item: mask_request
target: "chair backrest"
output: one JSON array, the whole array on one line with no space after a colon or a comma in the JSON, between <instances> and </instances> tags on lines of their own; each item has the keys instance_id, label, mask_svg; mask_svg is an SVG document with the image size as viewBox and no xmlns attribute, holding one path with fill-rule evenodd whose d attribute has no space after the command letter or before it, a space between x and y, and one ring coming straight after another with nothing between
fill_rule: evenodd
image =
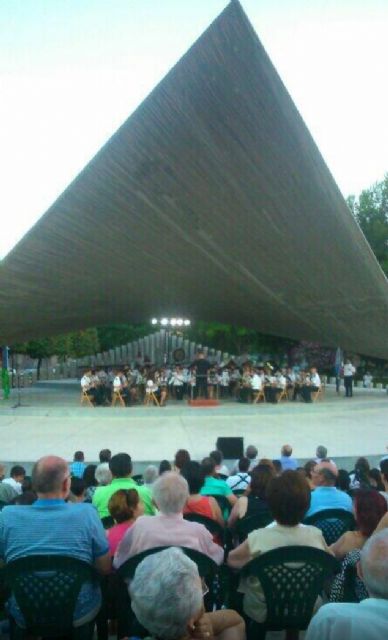
<instances>
[{"instance_id":1,"label":"chair backrest","mask_svg":"<svg viewBox=\"0 0 388 640\"><path fill-rule=\"evenodd\" d=\"M272 515L269 511L263 510L263 514L257 514L250 516L244 517L236 521L235 529L240 543L244 541L247 538L248 534L257 529L263 528L270 524L274 519Z\"/></svg>"},{"instance_id":2,"label":"chair backrest","mask_svg":"<svg viewBox=\"0 0 388 640\"><path fill-rule=\"evenodd\" d=\"M207 579L211 579L218 571L218 566L212 559L198 551L185 547L180 547L182 550L197 566L200 577ZM123 579L133 579L137 567L144 558L171 547L168 546L162 546L149 549L130 558L126 562L122 564L118 570L119 575Z\"/></svg>"},{"instance_id":3,"label":"chair backrest","mask_svg":"<svg viewBox=\"0 0 388 640\"><path fill-rule=\"evenodd\" d=\"M96 573L92 566L80 560L70 557L50 555L42 556L37 555L20 558L8 563L5 567L5 583L10 589L23 615L28 632L34 635L52 636L65 635L63 631L72 629L73 623L73 616L76 603L82 584L95 579Z\"/></svg>"},{"instance_id":4,"label":"chair backrest","mask_svg":"<svg viewBox=\"0 0 388 640\"><path fill-rule=\"evenodd\" d=\"M304 523L315 526L321 530L327 544L330 545L337 541L345 532L354 530L355 526L355 520L353 514L343 509L325 509L327 510L322 510L305 519Z\"/></svg>"},{"instance_id":5,"label":"chair backrest","mask_svg":"<svg viewBox=\"0 0 388 640\"><path fill-rule=\"evenodd\" d=\"M228 518L232 507L229 501L225 496L220 495L206 494L210 497L216 498L215 499L219 505L223 516L225 520Z\"/></svg>"},{"instance_id":6,"label":"chair backrest","mask_svg":"<svg viewBox=\"0 0 388 640\"><path fill-rule=\"evenodd\" d=\"M204 525L212 535L216 535L222 539L223 539L224 529L219 523L212 519L202 515L194 513L189 513L184 515L184 519L192 522L196 522Z\"/></svg>"},{"instance_id":7,"label":"chair backrest","mask_svg":"<svg viewBox=\"0 0 388 640\"><path fill-rule=\"evenodd\" d=\"M267 610L266 627L273 630L286 629L306 629L312 616L314 605L318 596L322 592L325 580L338 569L339 563L335 558L326 552L311 547L299 546L280 547L265 553L250 562L243 570L244 575L254 576L259 579L266 599Z\"/></svg>"}]
</instances>

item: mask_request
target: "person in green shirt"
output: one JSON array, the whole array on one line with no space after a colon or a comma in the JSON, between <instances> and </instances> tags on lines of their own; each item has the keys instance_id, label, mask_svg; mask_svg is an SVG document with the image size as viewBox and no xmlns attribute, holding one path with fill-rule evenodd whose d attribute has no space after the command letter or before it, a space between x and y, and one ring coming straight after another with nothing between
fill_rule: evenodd
<instances>
[{"instance_id":1,"label":"person in green shirt","mask_svg":"<svg viewBox=\"0 0 388 640\"><path fill-rule=\"evenodd\" d=\"M154 515L156 512L152 500L151 490L148 487L138 486L135 481L131 478L132 468L132 461L130 455L126 453L118 453L112 457L109 463L109 467L112 474L112 482L108 485L98 487L93 496L92 503L96 508L101 519L110 515L108 507L109 500L114 493L120 489L135 489L138 493L141 500L144 506L144 515Z\"/></svg>"},{"instance_id":2,"label":"person in green shirt","mask_svg":"<svg viewBox=\"0 0 388 640\"><path fill-rule=\"evenodd\" d=\"M204 479L204 483L200 491L200 495L215 496L222 496L226 498L232 507L236 503L237 499L228 485L225 480L223 480L217 477L216 467L216 463L212 458L208 457L202 460L201 466Z\"/></svg>"}]
</instances>

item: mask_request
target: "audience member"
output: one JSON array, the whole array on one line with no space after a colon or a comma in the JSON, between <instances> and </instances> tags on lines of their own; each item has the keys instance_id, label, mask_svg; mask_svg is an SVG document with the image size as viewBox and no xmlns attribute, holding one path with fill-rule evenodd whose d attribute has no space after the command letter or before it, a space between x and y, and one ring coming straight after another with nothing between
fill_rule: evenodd
<instances>
[{"instance_id":1,"label":"audience member","mask_svg":"<svg viewBox=\"0 0 388 640\"><path fill-rule=\"evenodd\" d=\"M306 462L303 468L305 473L305 476L310 487L310 489L314 489L313 478L313 472L317 464L315 460L308 460L310 461Z\"/></svg>"},{"instance_id":2,"label":"audience member","mask_svg":"<svg viewBox=\"0 0 388 640\"><path fill-rule=\"evenodd\" d=\"M139 565L130 586L131 605L138 621L153 637L162 640L187 640L194 639L205 640L206 638L220 640L245 640L245 627L243 619L233 610L224 609L205 614L203 602L203 588L196 564L183 553L181 549L173 547L146 557Z\"/></svg>"},{"instance_id":3,"label":"audience member","mask_svg":"<svg viewBox=\"0 0 388 640\"><path fill-rule=\"evenodd\" d=\"M16 465L11 468L10 477L2 479L2 485L9 485L15 492L19 496L22 492L22 484L26 474L25 468L19 465Z\"/></svg>"},{"instance_id":4,"label":"audience member","mask_svg":"<svg viewBox=\"0 0 388 640\"><path fill-rule=\"evenodd\" d=\"M366 541L372 534L383 516L387 511L387 504L384 498L375 490L363 490L361 489L356 492L354 502L354 512L357 527L355 531L346 531L330 548L331 550L338 559L342 560L346 554L355 549L362 549Z\"/></svg>"},{"instance_id":5,"label":"audience member","mask_svg":"<svg viewBox=\"0 0 388 640\"><path fill-rule=\"evenodd\" d=\"M144 485L147 486L151 486L155 482L158 477L158 468L154 465L148 465L144 471L143 473L143 477Z\"/></svg>"},{"instance_id":6,"label":"audience member","mask_svg":"<svg viewBox=\"0 0 388 640\"><path fill-rule=\"evenodd\" d=\"M268 505L266 495L267 489L270 482L275 476L275 471L270 467L266 465L258 465L251 473L251 481L247 496L241 496L234 506L228 520L228 526L233 527L239 518L255 516L260 516L268 512Z\"/></svg>"},{"instance_id":7,"label":"audience member","mask_svg":"<svg viewBox=\"0 0 388 640\"><path fill-rule=\"evenodd\" d=\"M159 476L168 471L171 471L172 469L171 463L167 460L166 461L165 459L161 461L159 467Z\"/></svg>"},{"instance_id":8,"label":"audience member","mask_svg":"<svg viewBox=\"0 0 388 640\"><path fill-rule=\"evenodd\" d=\"M268 527L256 530L250 533L245 541L229 553L227 564L232 568L239 569L246 565L250 560L262 553L281 547L293 545L309 546L324 550L329 552L321 531L314 527L301 525L310 503L310 490L306 479L300 474L295 471L288 470L270 481L267 491L267 499L269 508L275 520L275 524ZM241 578L239 590L244 593L244 612L252 619L259 623L264 621L266 616L266 606L263 591L258 580L251 578Z\"/></svg>"},{"instance_id":9,"label":"audience member","mask_svg":"<svg viewBox=\"0 0 388 640\"><path fill-rule=\"evenodd\" d=\"M12 501L8 504L13 505L20 505L20 506L33 504L37 499L37 495L35 491L29 490L24 492L20 495L18 495L12 499Z\"/></svg>"},{"instance_id":10,"label":"audience member","mask_svg":"<svg viewBox=\"0 0 388 640\"><path fill-rule=\"evenodd\" d=\"M109 573L111 565L106 537L103 527L93 507L87 504L69 504L65 502L70 490L70 474L67 462L55 456L45 456L36 463L32 472L33 484L39 499L29 506L9 506L0 513L0 556L7 562L31 555L63 555L77 558L95 566L100 572ZM82 620L86 622L94 618L100 606L101 596L98 581L91 583L86 583L81 590L74 613L74 621ZM21 613L12 597L9 604L11 614L21 626L24 622Z\"/></svg>"},{"instance_id":11,"label":"audience member","mask_svg":"<svg viewBox=\"0 0 388 640\"><path fill-rule=\"evenodd\" d=\"M216 465L216 473L220 476L225 476L225 477L229 476L229 470L223 462L223 453L219 450L217 449L210 452L209 457L213 459Z\"/></svg>"},{"instance_id":12,"label":"audience member","mask_svg":"<svg viewBox=\"0 0 388 640\"><path fill-rule=\"evenodd\" d=\"M111 497L118 489L136 489L144 505L144 513L152 516L155 512L148 488L143 486L138 486L135 481L131 478L132 470L132 464L131 457L126 453L118 453L112 457L109 463L109 468L112 475L112 480L110 484L105 486L101 486L97 488L93 496L93 505L97 508L100 518L109 516L108 502Z\"/></svg>"},{"instance_id":13,"label":"audience member","mask_svg":"<svg viewBox=\"0 0 388 640\"><path fill-rule=\"evenodd\" d=\"M115 555L114 566L118 567L129 558L148 549L160 546L182 546L198 550L212 558L217 564L221 564L223 560L223 550L219 545L215 544L209 531L201 524L184 520L183 515L183 510L189 496L187 481L179 474L175 472L166 472L153 484L153 497L159 511L157 515L151 518L143 516L139 517L134 524L126 533Z\"/></svg>"},{"instance_id":14,"label":"audience member","mask_svg":"<svg viewBox=\"0 0 388 640\"><path fill-rule=\"evenodd\" d=\"M99 459L100 463L109 463L110 460L112 456L111 451L110 449L102 449L99 453Z\"/></svg>"},{"instance_id":15,"label":"audience member","mask_svg":"<svg viewBox=\"0 0 388 640\"><path fill-rule=\"evenodd\" d=\"M233 506L237 500L237 498L224 480L217 477L216 464L213 458L208 457L203 459L201 465L204 479L204 483L200 491L201 495L224 496L229 502Z\"/></svg>"},{"instance_id":16,"label":"audience member","mask_svg":"<svg viewBox=\"0 0 388 640\"><path fill-rule=\"evenodd\" d=\"M232 491L245 491L249 487L250 481L250 476L248 472L250 465L250 460L245 457L239 459L238 466L238 472L235 474L230 476L225 480Z\"/></svg>"},{"instance_id":17,"label":"audience member","mask_svg":"<svg viewBox=\"0 0 388 640\"><path fill-rule=\"evenodd\" d=\"M83 480L85 485L85 492L84 501L91 503L93 495L97 487L97 481L95 477L96 470L98 465L92 464L86 466L83 476Z\"/></svg>"},{"instance_id":18,"label":"audience member","mask_svg":"<svg viewBox=\"0 0 388 640\"><path fill-rule=\"evenodd\" d=\"M348 472L344 469L339 469L337 475L336 486L338 489L347 493L350 491L350 477Z\"/></svg>"},{"instance_id":19,"label":"audience member","mask_svg":"<svg viewBox=\"0 0 388 640\"><path fill-rule=\"evenodd\" d=\"M330 459L329 459L327 455L328 451L326 447L322 445L319 445L316 450L316 455L315 462L318 464L324 461L329 462L336 467L336 465L334 461Z\"/></svg>"},{"instance_id":20,"label":"audience member","mask_svg":"<svg viewBox=\"0 0 388 640\"><path fill-rule=\"evenodd\" d=\"M188 451L184 449L180 449L175 453L174 466L176 471L180 472L181 470L191 459L190 455Z\"/></svg>"},{"instance_id":21,"label":"audience member","mask_svg":"<svg viewBox=\"0 0 388 640\"><path fill-rule=\"evenodd\" d=\"M191 513L201 515L214 520L222 526L225 524L220 508L215 498L208 496L202 496L200 493L203 483L203 476L200 464L194 461L191 461L185 465L181 471L181 475L185 478L188 484L189 492L189 497L183 510L184 515Z\"/></svg>"},{"instance_id":22,"label":"audience member","mask_svg":"<svg viewBox=\"0 0 388 640\"><path fill-rule=\"evenodd\" d=\"M337 478L334 472L321 463L314 468L313 475L313 481L315 488L311 494L311 503L306 516L308 517L320 511L328 509L343 509L352 512L352 500L348 494L336 488L336 482Z\"/></svg>"},{"instance_id":23,"label":"audience member","mask_svg":"<svg viewBox=\"0 0 388 640\"><path fill-rule=\"evenodd\" d=\"M272 465L276 475L280 475L282 472L282 467L281 463L279 459L273 459L272 461ZM264 462L260 461L260 465L261 464ZM264 458L263 460L265 460Z\"/></svg>"},{"instance_id":24,"label":"audience member","mask_svg":"<svg viewBox=\"0 0 388 640\"><path fill-rule=\"evenodd\" d=\"M72 476L71 479L70 491L68 501L74 503L80 503L84 502L85 496L85 485L84 480L75 476Z\"/></svg>"},{"instance_id":25,"label":"audience member","mask_svg":"<svg viewBox=\"0 0 388 640\"><path fill-rule=\"evenodd\" d=\"M110 484L112 480L112 474L110 470L108 461L103 463L100 463L97 467L95 471L95 479L98 486L105 486Z\"/></svg>"},{"instance_id":26,"label":"audience member","mask_svg":"<svg viewBox=\"0 0 388 640\"><path fill-rule=\"evenodd\" d=\"M246 448L245 453L245 457L247 457L250 461L250 466L248 471L254 470L252 469L257 466L259 462L258 459L258 450L256 446L252 445L248 445ZM238 472L238 464L239 460L236 460L233 466L232 473L235 473L234 474Z\"/></svg>"},{"instance_id":27,"label":"audience member","mask_svg":"<svg viewBox=\"0 0 388 640\"><path fill-rule=\"evenodd\" d=\"M382 476L380 470L376 468L372 468L369 472L369 480L371 487L376 489L379 491L384 491L384 484L382 480Z\"/></svg>"},{"instance_id":28,"label":"audience member","mask_svg":"<svg viewBox=\"0 0 388 640\"><path fill-rule=\"evenodd\" d=\"M296 470L299 465L297 459L292 458L292 454L293 450L290 444L284 444L281 449L281 454L280 461L283 471L288 470Z\"/></svg>"},{"instance_id":29,"label":"audience member","mask_svg":"<svg viewBox=\"0 0 388 640\"><path fill-rule=\"evenodd\" d=\"M82 478L86 467L84 460L84 453L81 451L75 451L73 461L70 467L70 471L71 475L78 478Z\"/></svg>"},{"instance_id":30,"label":"audience member","mask_svg":"<svg viewBox=\"0 0 388 640\"><path fill-rule=\"evenodd\" d=\"M387 637L388 622L388 529L372 536L365 544L361 552L361 560L359 566L359 575L364 582L370 597L359 603L332 603L322 606L311 621L306 634L305 640L382 640Z\"/></svg>"},{"instance_id":31,"label":"audience member","mask_svg":"<svg viewBox=\"0 0 388 640\"><path fill-rule=\"evenodd\" d=\"M381 477L384 487L384 489L380 492L386 500L388 504L388 459L381 461L380 465L381 471Z\"/></svg>"},{"instance_id":32,"label":"audience member","mask_svg":"<svg viewBox=\"0 0 388 640\"><path fill-rule=\"evenodd\" d=\"M366 488L370 487L370 482L369 478L370 466L368 460L364 457L360 457L356 462L354 471L350 473L350 489L352 490L360 488Z\"/></svg>"},{"instance_id":33,"label":"audience member","mask_svg":"<svg viewBox=\"0 0 388 640\"><path fill-rule=\"evenodd\" d=\"M107 530L107 535L109 546L110 555L113 557L116 552L118 546L126 532L134 523L136 519L144 513L143 503L140 501L138 492L134 489L125 490L120 489L111 496L108 505L109 512L115 522L114 526Z\"/></svg>"}]
</instances>

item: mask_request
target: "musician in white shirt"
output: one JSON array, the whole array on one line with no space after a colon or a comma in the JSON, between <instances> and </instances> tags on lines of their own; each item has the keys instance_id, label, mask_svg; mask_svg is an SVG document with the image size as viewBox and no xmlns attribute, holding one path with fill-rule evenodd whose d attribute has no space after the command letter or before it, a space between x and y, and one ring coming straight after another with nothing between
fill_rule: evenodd
<instances>
[{"instance_id":1,"label":"musician in white shirt","mask_svg":"<svg viewBox=\"0 0 388 640\"><path fill-rule=\"evenodd\" d=\"M346 361L343 367L343 371L345 391L345 397L353 397L353 377L356 371L356 369L353 365L350 360L346 360Z\"/></svg>"},{"instance_id":2,"label":"musician in white shirt","mask_svg":"<svg viewBox=\"0 0 388 640\"><path fill-rule=\"evenodd\" d=\"M311 395L314 392L318 391L321 385L321 380L316 368L314 366L310 371L310 375L306 379L304 384L301 389L301 395L304 401L308 403L312 402Z\"/></svg>"},{"instance_id":3,"label":"musician in white shirt","mask_svg":"<svg viewBox=\"0 0 388 640\"><path fill-rule=\"evenodd\" d=\"M96 403L96 394L97 392L92 380L92 374L90 369L85 371L82 377L80 382L82 391L85 392L93 403Z\"/></svg>"}]
</instances>

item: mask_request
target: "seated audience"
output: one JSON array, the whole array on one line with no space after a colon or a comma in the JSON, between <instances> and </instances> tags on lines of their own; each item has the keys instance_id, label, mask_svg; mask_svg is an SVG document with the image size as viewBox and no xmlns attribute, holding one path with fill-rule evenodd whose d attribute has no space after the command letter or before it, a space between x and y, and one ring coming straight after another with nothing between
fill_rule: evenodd
<instances>
[{"instance_id":1,"label":"seated audience","mask_svg":"<svg viewBox=\"0 0 388 640\"><path fill-rule=\"evenodd\" d=\"M154 465L148 465L144 471L143 476L143 478L144 486L151 487L158 477L158 468Z\"/></svg>"},{"instance_id":2,"label":"seated audience","mask_svg":"<svg viewBox=\"0 0 388 640\"><path fill-rule=\"evenodd\" d=\"M12 501L8 504L13 505L30 505L34 503L37 499L38 496L37 496L36 492L31 490L27 490L20 495L18 495L12 499Z\"/></svg>"},{"instance_id":3,"label":"seated audience","mask_svg":"<svg viewBox=\"0 0 388 640\"><path fill-rule=\"evenodd\" d=\"M111 451L110 449L102 449L99 453L99 459L100 463L109 463L110 460L112 456Z\"/></svg>"},{"instance_id":4,"label":"seated audience","mask_svg":"<svg viewBox=\"0 0 388 640\"><path fill-rule=\"evenodd\" d=\"M267 488L270 482L275 476L274 470L269 466L259 464L251 473L251 481L247 496L241 496L234 506L228 520L228 526L233 527L239 519L246 518L253 516L260 516L268 512L268 505L266 495Z\"/></svg>"},{"instance_id":5,"label":"seated audience","mask_svg":"<svg viewBox=\"0 0 388 640\"><path fill-rule=\"evenodd\" d=\"M45 456L35 464L32 474L33 484L39 499L29 506L9 506L0 512L0 557L7 562L31 555L65 555L82 560L96 567L99 572L106 573L110 571L111 564L105 532L94 508L87 504L69 504L65 502L70 492L70 474L67 462L55 456ZM84 584L79 595L74 614L74 621L82 620L86 622L94 618L100 606L101 596L98 581ZM23 625L24 621L19 609L12 597L9 604L11 614L19 625Z\"/></svg>"},{"instance_id":6,"label":"seated audience","mask_svg":"<svg viewBox=\"0 0 388 640\"><path fill-rule=\"evenodd\" d=\"M313 478L313 472L317 464L315 460L308 460L310 461L306 462L303 468L305 473L305 476L310 487L310 489L314 489Z\"/></svg>"},{"instance_id":7,"label":"seated audience","mask_svg":"<svg viewBox=\"0 0 388 640\"><path fill-rule=\"evenodd\" d=\"M357 490L354 501L354 513L357 527L355 531L346 531L330 548L331 550L338 559L342 560L346 554L355 549L362 549L366 541L372 534L383 516L387 511L387 504L384 498L375 490Z\"/></svg>"},{"instance_id":8,"label":"seated audience","mask_svg":"<svg viewBox=\"0 0 388 640\"><path fill-rule=\"evenodd\" d=\"M344 469L339 469L337 474L336 487L340 490L346 492L344 493L349 493L350 489L350 477L348 472Z\"/></svg>"},{"instance_id":9,"label":"seated audience","mask_svg":"<svg viewBox=\"0 0 388 640\"><path fill-rule=\"evenodd\" d=\"M358 569L360 577L364 583L370 596L359 603L332 603L322 606L311 621L304 640L382 640L387 637L388 622L388 529L372 536L365 544L361 552L361 559Z\"/></svg>"},{"instance_id":10,"label":"seated audience","mask_svg":"<svg viewBox=\"0 0 388 640\"><path fill-rule=\"evenodd\" d=\"M328 451L326 447L322 445L319 445L316 450L316 455L315 462L318 464L324 461L329 462L336 467L336 465L334 461L330 459L329 459L327 455Z\"/></svg>"},{"instance_id":11,"label":"seated audience","mask_svg":"<svg viewBox=\"0 0 388 640\"><path fill-rule=\"evenodd\" d=\"M70 491L68 501L72 503L80 503L84 502L85 496L85 484L83 479L73 476L71 479Z\"/></svg>"},{"instance_id":12,"label":"seated audience","mask_svg":"<svg viewBox=\"0 0 388 640\"><path fill-rule=\"evenodd\" d=\"M151 518L143 516L139 517L134 524L126 533L115 555L114 564L116 568L122 564L130 557L149 549L160 546L183 546L198 550L212 558L217 564L221 564L223 560L223 551L219 545L215 544L209 531L201 524L184 520L183 515L183 509L189 497L188 483L181 475L174 472L166 472L153 484L153 497L159 511L157 515Z\"/></svg>"},{"instance_id":13,"label":"seated audience","mask_svg":"<svg viewBox=\"0 0 388 640\"><path fill-rule=\"evenodd\" d=\"M224 609L208 613L205 612L203 602L204 585L201 581L196 564L179 549L174 547L148 556L138 566L130 586L131 606L140 624L155 638L162 640L188 640L192 639L205 640L245 640L245 627L243 619L233 610Z\"/></svg>"},{"instance_id":14,"label":"seated audience","mask_svg":"<svg viewBox=\"0 0 388 640\"><path fill-rule=\"evenodd\" d=\"M189 497L183 510L184 515L191 513L201 515L214 520L222 526L225 524L220 508L215 498L208 496L202 496L200 493L203 483L203 477L200 463L192 461L185 465L181 471L181 475L185 478L188 484L189 492Z\"/></svg>"},{"instance_id":15,"label":"seated audience","mask_svg":"<svg viewBox=\"0 0 388 640\"><path fill-rule=\"evenodd\" d=\"M9 485L14 491L17 495L21 495L23 487L23 483L26 473L25 468L19 465L16 465L11 468L10 477L2 479L2 485Z\"/></svg>"},{"instance_id":16,"label":"seated audience","mask_svg":"<svg viewBox=\"0 0 388 640\"><path fill-rule=\"evenodd\" d=\"M213 458L208 457L203 459L201 464L204 481L203 485L200 491L201 495L224 496L229 502L233 506L237 500L237 498L227 484L226 481L217 477L216 464Z\"/></svg>"},{"instance_id":17,"label":"seated audience","mask_svg":"<svg viewBox=\"0 0 388 640\"><path fill-rule=\"evenodd\" d=\"M369 477L370 467L368 460L364 457L359 457L355 465L355 469L350 473L350 489L352 490L362 488L370 488L370 481Z\"/></svg>"},{"instance_id":18,"label":"seated audience","mask_svg":"<svg viewBox=\"0 0 388 640\"><path fill-rule=\"evenodd\" d=\"M91 503L92 501L92 497L97 487L97 482L95 476L97 465L91 464L86 467L83 475L83 479L85 486L85 494L84 501Z\"/></svg>"},{"instance_id":19,"label":"seated audience","mask_svg":"<svg viewBox=\"0 0 388 640\"><path fill-rule=\"evenodd\" d=\"M258 450L256 446L252 445L248 445L246 448L245 453L245 457L249 459L250 461L250 466L248 471L253 470L254 466L255 468L259 462L258 459ZM239 460L236 460L235 464L234 462L232 473L237 473L238 471L238 464Z\"/></svg>"},{"instance_id":20,"label":"seated audience","mask_svg":"<svg viewBox=\"0 0 388 640\"><path fill-rule=\"evenodd\" d=\"M245 457L239 459L238 466L238 471L236 474L229 476L226 480L227 485L231 488L232 491L245 491L249 486L251 478L248 472L250 465L250 460Z\"/></svg>"},{"instance_id":21,"label":"seated audience","mask_svg":"<svg viewBox=\"0 0 388 640\"><path fill-rule=\"evenodd\" d=\"M178 472L180 472L183 467L188 463L189 463L191 459L190 455L188 451L184 449L180 449L176 452L174 462L174 470Z\"/></svg>"},{"instance_id":22,"label":"seated audience","mask_svg":"<svg viewBox=\"0 0 388 640\"><path fill-rule=\"evenodd\" d=\"M380 470L376 468L372 468L369 472L369 479L370 485L371 487L376 489L379 491L384 491L384 484L382 478L382 476Z\"/></svg>"},{"instance_id":23,"label":"seated audience","mask_svg":"<svg viewBox=\"0 0 388 640\"><path fill-rule=\"evenodd\" d=\"M227 564L232 568L237 569L241 568L259 554L281 547L293 545L309 546L327 551L329 551L321 531L315 527L301 525L310 503L310 491L307 481L298 472L289 470L274 478L270 482L267 489L267 499L269 508L275 520L275 524L268 527L256 530L250 533L245 541L229 553ZM251 577L241 579L239 589L244 595L244 613L257 622L264 622L266 615L266 605L263 592L259 581Z\"/></svg>"},{"instance_id":24,"label":"seated audience","mask_svg":"<svg viewBox=\"0 0 388 640\"><path fill-rule=\"evenodd\" d=\"M160 476L167 471L171 471L172 469L171 463L167 460L163 460L160 462L159 469L159 476Z\"/></svg>"},{"instance_id":25,"label":"seated audience","mask_svg":"<svg viewBox=\"0 0 388 640\"><path fill-rule=\"evenodd\" d=\"M108 461L103 463L100 463L97 467L95 471L95 479L97 483L97 486L105 486L110 484L112 480L112 474L110 470Z\"/></svg>"},{"instance_id":26,"label":"seated audience","mask_svg":"<svg viewBox=\"0 0 388 640\"><path fill-rule=\"evenodd\" d=\"M132 470L132 461L130 456L126 453L120 453L113 456L108 464L112 475L112 480L110 484L105 486L99 486L96 490L93 496L93 505L97 508L100 518L109 516L108 504L111 497L118 489L136 489L139 494L140 498L144 505L144 513L147 515L152 515L155 513L148 487L138 486L135 481L131 478Z\"/></svg>"},{"instance_id":27,"label":"seated audience","mask_svg":"<svg viewBox=\"0 0 388 640\"><path fill-rule=\"evenodd\" d=\"M336 488L336 474L329 468L322 466L326 463L321 463L314 468L313 475L313 483L315 487L311 494L311 502L310 507L306 515L308 517L320 511L328 509L343 509L352 512L352 500L348 494Z\"/></svg>"},{"instance_id":28,"label":"seated audience","mask_svg":"<svg viewBox=\"0 0 388 640\"><path fill-rule=\"evenodd\" d=\"M282 446L281 453L280 461L283 471L288 470L296 470L299 465L297 459L292 458L292 454L293 450L290 444L286 444Z\"/></svg>"},{"instance_id":29,"label":"seated audience","mask_svg":"<svg viewBox=\"0 0 388 640\"><path fill-rule=\"evenodd\" d=\"M71 475L78 478L82 478L85 470L86 469L86 465L84 461L84 453L81 451L75 451L73 461L70 467L70 471Z\"/></svg>"},{"instance_id":30,"label":"seated audience","mask_svg":"<svg viewBox=\"0 0 388 640\"><path fill-rule=\"evenodd\" d=\"M106 531L109 545L109 551L112 558L116 552L118 546L126 532L134 523L137 518L144 513L143 503L140 501L138 492L134 489L125 490L121 489L113 494L110 499L108 505L109 512L116 524Z\"/></svg>"},{"instance_id":31,"label":"seated audience","mask_svg":"<svg viewBox=\"0 0 388 640\"><path fill-rule=\"evenodd\" d=\"M212 450L214 451L210 452L209 457L213 459L216 465L216 473L220 476L229 476L229 470L223 462L223 455L221 451L219 450Z\"/></svg>"}]
</instances>

